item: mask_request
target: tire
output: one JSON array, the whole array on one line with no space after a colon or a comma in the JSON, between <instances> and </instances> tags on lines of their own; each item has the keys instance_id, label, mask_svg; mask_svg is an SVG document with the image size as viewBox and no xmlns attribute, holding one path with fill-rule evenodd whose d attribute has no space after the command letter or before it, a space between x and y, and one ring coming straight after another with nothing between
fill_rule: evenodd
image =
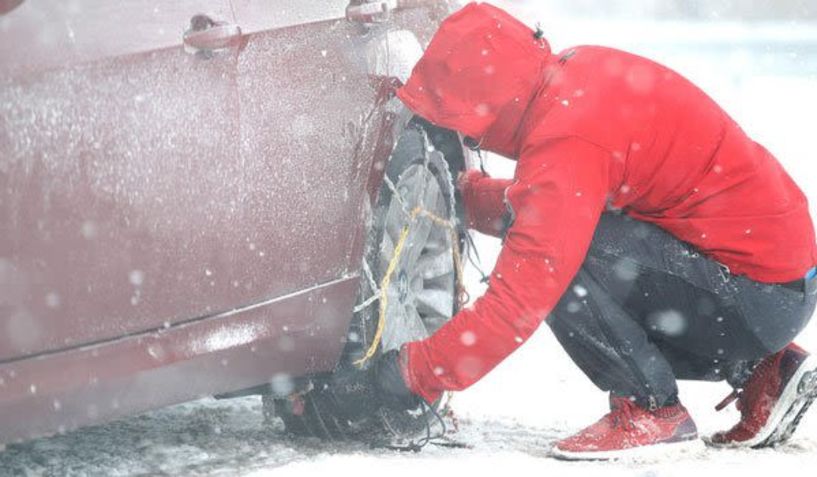
<instances>
[{"instance_id":1,"label":"tire","mask_svg":"<svg viewBox=\"0 0 817 477\"><path fill-rule=\"evenodd\" d=\"M409 229L387 291L386 324L375 357L408 342L422 339L432 334L455 315L458 310L457 294L460 285L454 258L455 246L461 253L463 246L463 235L422 216L414 220L406 212L419 206L452 223L461 223L462 213L453 179L465 165L457 135L414 119L403 133L389 161L377 204L372 208L370 230L367 240L365 259L371 271L371 279L363 269L357 304L362 304L377 292L372 285L379 285L386 273L405 226ZM432 416L418 412L396 412L386 409L371 409L361 405L368 390L359 388L363 371L354 363L362 358L373 343L380 316L379 301L355 313L346 347L335 372L331 376L313 379L314 389L295 400L265 399L265 412L282 418L287 432L326 439L405 440L428 430ZM438 402L433 405L439 409L444 403Z\"/></svg>"}]
</instances>

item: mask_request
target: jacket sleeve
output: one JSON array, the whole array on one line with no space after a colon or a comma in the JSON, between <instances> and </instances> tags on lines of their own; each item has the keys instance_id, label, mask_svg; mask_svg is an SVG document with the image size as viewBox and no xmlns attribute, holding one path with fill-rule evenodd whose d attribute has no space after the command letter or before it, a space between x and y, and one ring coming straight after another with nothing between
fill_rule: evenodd
<instances>
[{"instance_id":1,"label":"jacket sleeve","mask_svg":"<svg viewBox=\"0 0 817 477\"><path fill-rule=\"evenodd\" d=\"M602 148L577 138L538 139L536 146L525 147L518 163L515 178L507 193L515 218L491 276L488 291L471 306L461 311L430 338L405 345L402 351L407 357L405 374L410 390L432 403L445 391L465 389L483 377L528 339L556 305L582 264L607 199L609 154Z\"/></svg>"},{"instance_id":2,"label":"jacket sleeve","mask_svg":"<svg viewBox=\"0 0 817 477\"><path fill-rule=\"evenodd\" d=\"M513 181L509 179L494 179L477 170L467 170L459 180L459 189L462 194L468 228L473 229L488 235L500 238L505 230L506 226L506 218L509 214L509 209L505 202L506 191Z\"/></svg>"}]
</instances>

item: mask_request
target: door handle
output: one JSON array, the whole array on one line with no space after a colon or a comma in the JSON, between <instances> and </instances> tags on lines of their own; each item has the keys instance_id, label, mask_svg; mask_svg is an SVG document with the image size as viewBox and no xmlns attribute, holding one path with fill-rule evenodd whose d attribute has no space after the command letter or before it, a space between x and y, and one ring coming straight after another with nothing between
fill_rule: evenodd
<instances>
[{"instance_id":1,"label":"door handle","mask_svg":"<svg viewBox=\"0 0 817 477\"><path fill-rule=\"evenodd\" d=\"M389 21L392 12L399 10L403 10L417 8L441 8L435 0L351 0L346 10L346 17L349 21L358 23L367 24L383 23Z\"/></svg>"},{"instance_id":2,"label":"door handle","mask_svg":"<svg viewBox=\"0 0 817 477\"><path fill-rule=\"evenodd\" d=\"M346 10L346 17L349 21L366 24L381 23L385 22L389 20L391 11L398 7L398 0L353 0Z\"/></svg>"},{"instance_id":3,"label":"door handle","mask_svg":"<svg viewBox=\"0 0 817 477\"><path fill-rule=\"evenodd\" d=\"M240 27L238 25L225 22L216 21L206 15L200 14L191 18L190 27L184 34L183 41L186 49L192 53L205 52L211 52L231 48L237 44L242 34Z\"/></svg>"},{"instance_id":4,"label":"door handle","mask_svg":"<svg viewBox=\"0 0 817 477\"><path fill-rule=\"evenodd\" d=\"M0 0L0 15L3 15L13 10L23 3L23 0Z\"/></svg>"}]
</instances>

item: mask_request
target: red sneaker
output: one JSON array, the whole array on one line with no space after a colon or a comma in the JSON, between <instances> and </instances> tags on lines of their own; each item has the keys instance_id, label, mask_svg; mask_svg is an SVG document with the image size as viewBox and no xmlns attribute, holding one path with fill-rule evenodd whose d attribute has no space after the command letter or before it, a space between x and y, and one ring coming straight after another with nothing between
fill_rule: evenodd
<instances>
[{"instance_id":1,"label":"red sneaker","mask_svg":"<svg viewBox=\"0 0 817 477\"><path fill-rule=\"evenodd\" d=\"M640 407L627 398L611 398L611 412L596 423L573 436L557 442L551 451L554 457L569 460L607 460L623 458L636 458L650 456L674 450L690 450L701 446L697 433L697 428L686 409L680 404L661 408L651 411Z\"/></svg>"},{"instance_id":2,"label":"red sneaker","mask_svg":"<svg viewBox=\"0 0 817 477\"><path fill-rule=\"evenodd\" d=\"M737 407L741 412L741 419L731 430L714 434L710 440L713 445L720 446L761 448L779 445L789 440L806 411L817 397L817 360L795 344L790 344L787 348L763 360L755 369L741 391L736 391L715 408L721 410L737 399Z\"/></svg>"}]
</instances>

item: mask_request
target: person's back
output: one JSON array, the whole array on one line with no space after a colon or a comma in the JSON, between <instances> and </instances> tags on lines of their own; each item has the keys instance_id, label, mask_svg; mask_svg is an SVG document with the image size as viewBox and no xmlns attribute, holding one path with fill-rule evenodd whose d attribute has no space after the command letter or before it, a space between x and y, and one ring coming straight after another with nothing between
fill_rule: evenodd
<instances>
[{"instance_id":1,"label":"person's back","mask_svg":"<svg viewBox=\"0 0 817 477\"><path fill-rule=\"evenodd\" d=\"M641 220L654 223L724 264L734 273L769 283L787 282L802 277L817 260L817 248L807 202L802 192L768 151L748 137L730 116L703 91L674 71L650 60L625 52L602 47L586 46L566 50L550 68L550 79L538 101L546 103L533 108L529 123L538 135L561 136L576 135L609 151L611 162L611 206Z\"/></svg>"}]
</instances>

